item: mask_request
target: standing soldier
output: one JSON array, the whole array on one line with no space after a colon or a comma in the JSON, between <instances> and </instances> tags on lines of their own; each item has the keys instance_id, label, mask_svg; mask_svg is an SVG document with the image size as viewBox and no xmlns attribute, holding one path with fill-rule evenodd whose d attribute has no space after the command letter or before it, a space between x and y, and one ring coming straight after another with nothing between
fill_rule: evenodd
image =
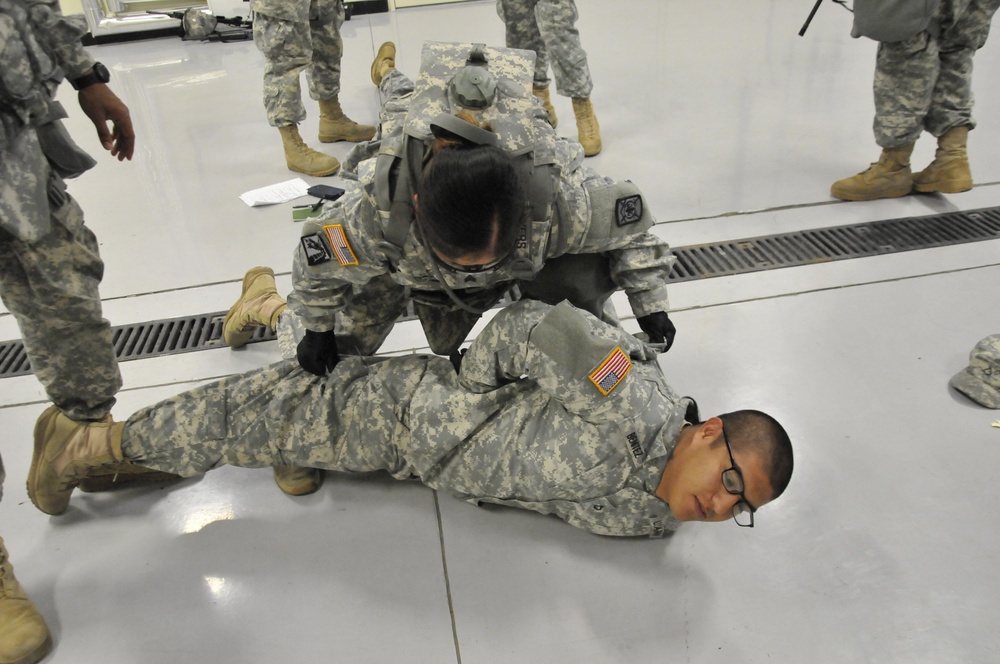
<instances>
[{"instance_id":1,"label":"standing soldier","mask_svg":"<svg viewBox=\"0 0 1000 664\"><path fill-rule=\"evenodd\" d=\"M343 46L340 29L345 19L344 0L252 0L254 42L266 58L264 77L264 103L270 125L278 128L282 139L287 167L292 171L312 176L327 176L335 173L341 168L337 159L308 147L301 138L297 125L307 117L301 96L300 74L305 70L311 98L319 102L320 111L319 140L325 143L341 141L362 141L371 139L375 132L374 127L355 123L343 113L339 101L341 65Z\"/></svg>"},{"instance_id":2,"label":"standing soldier","mask_svg":"<svg viewBox=\"0 0 1000 664\"><path fill-rule=\"evenodd\" d=\"M94 233L84 224L83 211L68 193L64 179L78 176L97 163L74 143L61 122L68 114L54 98L57 86L66 77L77 91L81 108L94 123L103 147L119 160L132 159L134 134L128 109L107 85L111 77L106 67L90 58L80 43L87 30L83 16L62 17L56 0L0 0L0 297L18 322L31 367L58 411L74 422L108 421L121 380L108 321L103 318L99 286L104 268ZM14 577L5 546L0 539L0 661L27 664L38 661L52 648L47 626ZM99 477L88 481L90 491L139 479L165 479L161 474L152 475L118 464L102 469ZM0 484L4 474L0 459Z\"/></svg>"},{"instance_id":3,"label":"standing soldier","mask_svg":"<svg viewBox=\"0 0 1000 664\"><path fill-rule=\"evenodd\" d=\"M559 94L571 98L577 124L579 140L587 157L597 155L602 149L600 129L590 98L593 86L585 52L582 47L578 30L574 27L579 15L574 0L497 0L497 12L505 24L507 47L534 51L537 55L532 92L542 100L552 126L557 127L557 116L550 97L548 73L550 62Z\"/></svg>"},{"instance_id":4,"label":"standing soldier","mask_svg":"<svg viewBox=\"0 0 1000 664\"><path fill-rule=\"evenodd\" d=\"M992 18L1000 5L1000 0L948 0L899 3L887 3L883 0L857 0L853 36L866 36L879 41L874 82L875 114L874 129L876 143L883 148L880 158L862 173L834 182L830 193L841 200L860 201L904 196L914 191L926 193L956 193L970 190L973 185L966 149L968 132L974 128L972 82L973 56L986 42ZM934 160L922 172L912 174L909 157L923 129L937 137L938 145Z\"/></svg>"}]
</instances>

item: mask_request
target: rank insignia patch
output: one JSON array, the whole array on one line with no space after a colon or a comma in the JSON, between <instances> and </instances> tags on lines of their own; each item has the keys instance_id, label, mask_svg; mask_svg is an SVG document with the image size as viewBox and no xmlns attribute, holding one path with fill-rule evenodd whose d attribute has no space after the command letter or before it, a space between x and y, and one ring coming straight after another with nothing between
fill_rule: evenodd
<instances>
[{"instance_id":1,"label":"rank insignia patch","mask_svg":"<svg viewBox=\"0 0 1000 664\"><path fill-rule=\"evenodd\" d=\"M312 266L321 264L330 261L332 257L320 235L314 233L300 237L300 242L307 261L308 265Z\"/></svg>"},{"instance_id":2,"label":"rank insignia patch","mask_svg":"<svg viewBox=\"0 0 1000 664\"><path fill-rule=\"evenodd\" d=\"M632 362L619 346L588 376L602 394L606 396L617 387L631 369Z\"/></svg>"},{"instance_id":3,"label":"rank insignia patch","mask_svg":"<svg viewBox=\"0 0 1000 664\"><path fill-rule=\"evenodd\" d=\"M342 266L355 265L359 264L357 259L348 241L347 237L341 224L334 224L323 226L329 240L335 256Z\"/></svg>"},{"instance_id":4,"label":"rank insignia patch","mask_svg":"<svg viewBox=\"0 0 1000 664\"><path fill-rule=\"evenodd\" d=\"M643 213L643 204L641 195L637 194L615 200L615 206L616 222L619 227L635 223L641 220Z\"/></svg>"}]
</instances>

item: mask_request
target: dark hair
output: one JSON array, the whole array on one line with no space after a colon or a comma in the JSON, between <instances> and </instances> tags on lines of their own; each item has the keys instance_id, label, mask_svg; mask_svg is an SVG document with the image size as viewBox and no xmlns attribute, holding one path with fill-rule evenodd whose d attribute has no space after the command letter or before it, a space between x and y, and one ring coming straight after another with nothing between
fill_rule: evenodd
<instances>
[{"instance_id":1,"label":"dark hair","mask_svg":"<svg viewBox=\"0 0 1000 664\"><path fill-rule=\"evenodd\" d=\"M450 137L444 140L438 139L432 149L434 155L425 168L417 188L417 221L424 236L433 247L449 258L459 258L469 254L492 251L499 257L506 256L513 248L527 212L526 188L510 156L499 147L473 144L460 139Z\"/></svg>"},{"instance_id":2,"label":"dark hair","mask_svg":"<svg viewBox=\"0 0 1000 664\"><path fill-rule=\"evenodd\" d=\"M787 433L780 423L771 416L757 410L741 410L719 416L723 423L731 446L734 452L740 450L757 458L767 474L773 491L772 500L780 496L788 485L793 471L793 455L791 442Z\"/></svg>"}]
</instances>

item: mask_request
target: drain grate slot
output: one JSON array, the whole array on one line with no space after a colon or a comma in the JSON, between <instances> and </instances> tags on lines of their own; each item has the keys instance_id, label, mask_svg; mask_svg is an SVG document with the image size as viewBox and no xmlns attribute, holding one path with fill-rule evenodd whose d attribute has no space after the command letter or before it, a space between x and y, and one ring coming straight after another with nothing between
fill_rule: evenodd
<instances>
[{"instance_id":1,"label":"drain grate slot","mask_svg":"<svg viewBox=\"0 0 1000 664\"><path fill-rule=\"evenodd\" d=\"M1000 238L1000 207L879 221L673 248L677 261L669 279L672 283L773 269L952 245ZM125 361L223 347L222 326L226 311L207 314L139 323L112 328L113 344L118 360ZM32 372L21 340L0 342L0 378L24 375ZM265 328L256 328L248 343L275 340L275 333ZM520 296L515 287L497 306L505 307ZM417 319L412 301L399 321Z\"/></svg>"},{"instance_id":2,"label":"drain grate slot","mask_svg":"<svg viewBox=\"0 0 1000 664\"><path fill-rule=\"evenodd\" d=\"M670 282L678 282L840 260L875 256L1000 238L1000 208L960 211L922 217L911 217L748 238L741 240L673 248L678 261L669 278Z\"/></svg>"}]
</instances>

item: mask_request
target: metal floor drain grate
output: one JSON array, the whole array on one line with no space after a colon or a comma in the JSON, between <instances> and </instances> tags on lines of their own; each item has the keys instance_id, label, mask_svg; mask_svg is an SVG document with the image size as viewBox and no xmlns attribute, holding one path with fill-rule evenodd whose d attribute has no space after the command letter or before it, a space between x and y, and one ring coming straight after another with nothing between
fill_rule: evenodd
<instances>
[{"instance_id":1,"label":"metal floor drain grate","mask_svg":"<svg viewBox=\"0 0 1000 664\"><path fill-rule=\"evenodd\" d=\"M1000 208L983 209L880 221L673 248L678 259L669 281L680 282L707 278L938 247L1000 238ZM133 324L113 328L113 342L119 361L125 361L223 347L222 326L226 311L207 314ZM21 339L0 343L0 378L18 376L32 373ZM275 340L274 331L258 327L248 343ZM400 321L416 319L411 303ZM511 298L505 297L498 307L509 305Z\"/></svg>"},{"instance_id":2,"label":"metal floor drain grate","mask_svg":"<svg viewBox=\"0 0 1000 664\"><path fill-rule=\"evenodd\" d=\"M922 217L912 217L878 221L675 248L677 262L669 278L670 282L677 282L847 259L866 257L1000 238L1000 208L988 208Z\"/></svg>"},{"instance_id":3,"label":"metal floor drain grate","mask_svg":"<svg viewBox=\"0 0 1000 664\"><path fill-rule=\"evenodd\" d=\"M226 347L221 335L226 311L213 313L131 324L112 328L112 341L118 361L125 361ZM32 370L21 339L0 343L0 378L28 375ZM247 343L276 340L276 333L268 328L257 327ZM399 321L413 320L417 318L411 301ZM496 307L508 306L513 300L506 295Z\"/></svg>"}]
</instances>

